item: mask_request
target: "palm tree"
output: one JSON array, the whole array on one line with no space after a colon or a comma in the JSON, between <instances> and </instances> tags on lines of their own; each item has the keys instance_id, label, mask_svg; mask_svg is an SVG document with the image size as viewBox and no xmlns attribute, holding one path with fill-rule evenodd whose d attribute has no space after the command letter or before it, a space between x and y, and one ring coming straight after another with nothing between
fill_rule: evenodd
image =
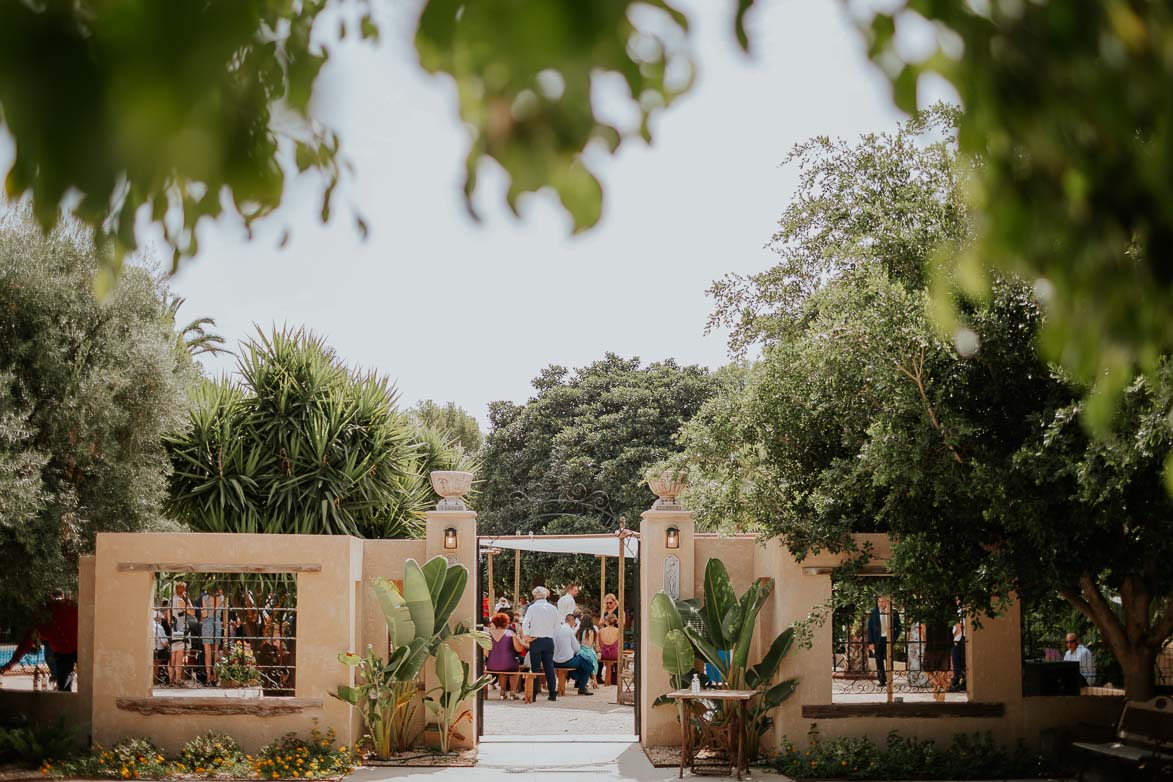
<instances>
[{"instance_id":1,"label":"palm tree","mask_svg":"<svg viewBox=\"0 0 1173 782\"><path fill-rule=\"evenodd\" d=\"M193 357L205 354L232 353L224 347L225 339L209 329L215 327L216 323L212 317L200 317L190 322L181 329L177 329L176 334L177 345L183 348ZM165 293L164 300L172 327L176 329L178 310L185 302L185 298Z\"/></svg>"}]
</instances>

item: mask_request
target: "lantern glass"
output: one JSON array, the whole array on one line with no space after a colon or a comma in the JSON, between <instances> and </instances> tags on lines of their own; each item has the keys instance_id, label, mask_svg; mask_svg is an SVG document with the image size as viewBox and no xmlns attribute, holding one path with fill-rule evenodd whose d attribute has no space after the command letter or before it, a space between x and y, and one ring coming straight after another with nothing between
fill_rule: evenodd
<instances>
[{"instance_id":1,"label":"lantern glass","mask_svg":"<svg viewBox=\"0 0 1173 782\"><path fill-rule=\"evenodd\" d=\"M666 531L666 548L671 549L678 549L680 544L679 533L679 529L676 527L669 527Z\"/></svg>"},{"instance_id":2,"label":"lantern glass","mask_svg":"<svg viewBox=\"0 0 1173 782\"><path fill-rule=\"evenodd\" d=\"M458 549L458 539L457 530L453 527L449 527L444 532L444 548L448 550Z\"/></svg>"}]
</instances>

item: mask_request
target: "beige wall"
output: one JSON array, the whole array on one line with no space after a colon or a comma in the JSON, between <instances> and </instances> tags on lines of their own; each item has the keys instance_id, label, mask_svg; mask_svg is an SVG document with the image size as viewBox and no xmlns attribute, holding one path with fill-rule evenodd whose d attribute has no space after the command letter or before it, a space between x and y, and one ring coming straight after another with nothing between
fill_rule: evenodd
<instances>
[{"instance_id":1,"label":"beige wall","mask_svg":"<svg viewBox=\"0 0 1173 782\"><path fill-rule=\"evenodd\" d=\"M223 730L237 738L250 753L287 731L306 733L314 724L336 730L340 742L352 743L360 737L359 720L349 706L327 695L336 685L351 682L354 674L336 660L339 653L355 647L358 611L357 583L362 577L362 541L344 536L205 534L101 534L97 540L95 570L98 587L95 600L94 647L93 740L105 746L129 736L148 736L169 750L176 750L189 738L211 729ZM272 716L195 714L150 716L117 707L118 697L150 697L151 639L149 632L153 573L119 571L119 563L190 563L196 571L203 565L321 565L321 572L304 572L297 575L298 600L295 697L320 700L299 713Z\"/></svg>"},{"instance_id":2,"label":"beige wall","mask_svg":"<svg viewBox=\"0 0 1173 782\"><path fill-rule=\"evenodd\" d=\"M1109 723L1119 711L1120 699L1095 697L1023 698L1021 694L1020 627L1016 602L1000 618L983 620L981 629L970 630L967 643L969 700L976 703L1002 703L1005 716L995 718L963 717L904 718L898 717L853 717L816 720L820 737L866 736L881 743L890 731L947 744L957 732L990 732L997 740L1011 745L1020 739L1037 748L1042 732L1062 730L1081 721ZM777 588L762 611L751 660L756 660L775 636L831 599L831 576L808 573L803 569L840 565L841 557L823 552L798 563L777 539L760 544L750 537L723 538L695 535L694 595L702 596L704 567L711 557L722 559L739 594L748 586L752 577L772 576ZM794 645L781 666L776 680L799 678L798 690L775 712L775 726L763 740L763 747L776 748L784 735L801 748L807 746L812 720L802 717L802 706L832 704L831 655L831 628L828 622L816 630L809 649ZM674 744L680 740L672 709L652 709L651 701L665 690L660 681L658 649L648 644L644 656L643 713L655 712L654 718L645 716L643 742L650 746ZM872 545L873 564L883 565L890 556L890 545L886 535L856 535L857 543ZM643 543L650 557L659 555L645 531Z\"/></svg>"}]
</instances>

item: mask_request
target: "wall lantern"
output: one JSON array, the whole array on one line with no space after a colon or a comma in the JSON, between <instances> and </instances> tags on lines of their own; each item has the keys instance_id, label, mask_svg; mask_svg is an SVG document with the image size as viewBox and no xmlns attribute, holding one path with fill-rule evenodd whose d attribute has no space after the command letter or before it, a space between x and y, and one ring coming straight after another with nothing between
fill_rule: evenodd
<instances>
[{"instance_id":1,"label":"wall lantern","mask_svg":"<svg viewBox=\"0 0 1173 782\"><path fill-rule=\"evenodd\" d=\"M458 548L458 537L456 527L449 527L444 530L444 542L443 547L447 550L453 550Z\"/></svg>"},{"instance_id":2,"label":"wall lantern","mask_svg":"<svg viewBox=\"0 0 1173 782\"><path fill-rule=\"evenodd\" d=\"M680 536L679 529L674 526L666 528L666 549L679 549L680 543Z\"/></svg>"}]
</instances>

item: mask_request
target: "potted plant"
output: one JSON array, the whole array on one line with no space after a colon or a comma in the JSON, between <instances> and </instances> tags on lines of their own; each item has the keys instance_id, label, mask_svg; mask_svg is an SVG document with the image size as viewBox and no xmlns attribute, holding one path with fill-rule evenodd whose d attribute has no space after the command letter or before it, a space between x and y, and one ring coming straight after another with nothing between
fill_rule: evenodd
<instances>
[{"instance_id":1,"label":"potted plant","mask_svg":"<svg viewBox=\"0 0 1173 782\"><path fill-rule=\"evenodd\" d=\"M253 651L247 644L238 641L233 643L229 651L216 662L215 669L219 687L229 689L251 688L260 685L260 674Z\"/></svg>"}]
</instances>

